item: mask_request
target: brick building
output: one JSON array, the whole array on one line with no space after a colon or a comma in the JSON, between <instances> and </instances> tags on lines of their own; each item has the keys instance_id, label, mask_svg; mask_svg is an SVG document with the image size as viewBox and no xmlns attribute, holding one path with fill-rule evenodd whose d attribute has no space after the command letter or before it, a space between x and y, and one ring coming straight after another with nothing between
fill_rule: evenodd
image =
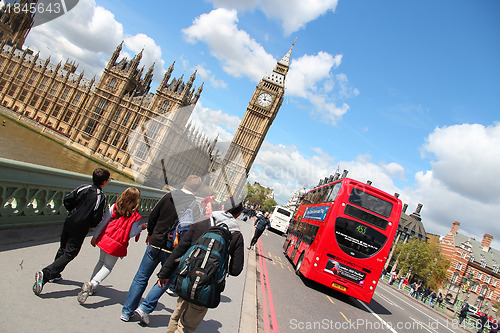
<instances>
[{"instance_id":1,"label":"brick building","mask_svg":"<svg viewBox=\"0 0 500 333\"><path fill-rule=\"evenodd\" d=\"M485 233L481 242L474 239L458 233L460 222L454 222L450 231L447 235L443 237L440 243L442 252L444 256L451 260L451 264L448 272L447 279L451 282L449 290L455 297L459 291L458 299L466 300L471 304L491 313L496 310L491 304L500 301L500 290L498 290L500 278L499 270L500 266L500 251L490 247L494 236Z\"/></svg>"}]
</instances>

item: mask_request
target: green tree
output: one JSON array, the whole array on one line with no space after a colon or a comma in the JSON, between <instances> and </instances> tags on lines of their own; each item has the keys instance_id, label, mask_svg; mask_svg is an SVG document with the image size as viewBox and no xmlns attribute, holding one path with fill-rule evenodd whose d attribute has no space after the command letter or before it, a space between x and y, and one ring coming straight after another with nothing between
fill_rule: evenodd
<instances>
[{"instance_id":1,"label":"green tree","mask_svg":"<svg viewBox=\"0 0 500 333\"><path fill-rule=\"evenodd\" d=\"M413 238L413 240L405 244L398 244L395 250L395 257L397 258L399 271L403 274L410 272L411 277L416 277L424 282L424 284L436 291L446 278L446 274L451 262L442 255L439 245L435 244L430 244Z\"/></svg>"},{"instance_id":2,"label":"green tree","mask_svg":"<svg viewBox=\"0 0 500 333\"><path fill-rule=\"evenodd\" d=\"M247 195L245 201L251 205L260 206L263 211L267 211L277 204L275 200L271 198L267 198L270 190L264 187L260 186L253 186L247 183Z\"/></svg>"},{"instance_id":3,"label":"green tree","mask_svg":"<svg viewBox=\"0 0 500 333\"><path fill-rule=\"evenodd\" d=\"M277 203L274 199L270 198L268 198L262 203L261 208L264 212L266 212L271 211L273 207L277 205Z\"/></svg>"}]
</instances>

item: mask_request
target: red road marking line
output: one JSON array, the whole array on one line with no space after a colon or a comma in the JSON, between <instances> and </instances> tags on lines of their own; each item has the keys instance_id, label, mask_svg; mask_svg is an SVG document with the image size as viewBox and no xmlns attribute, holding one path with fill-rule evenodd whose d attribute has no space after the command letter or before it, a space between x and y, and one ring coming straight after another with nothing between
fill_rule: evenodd
<instances>
[{"instance_id":1,"label":"red road marking line","mask_svg":"<svg viewBox=\"0 0 500 333\"><path fill-rule=\"evenodd\" d=\"M265 280L267 288L266 287L269 301L269 307L272 324L273 330L273 332L279 333L279 330L276 317L274 304L268 276L267 267L267 265L262 256L260 257L263 263ZM258 244L260 248L260 252L263 254L264 253L263 248L263 246L261 241L260 238Z\"/></svg>"},{"instance_id":2,"label":"red road marking line","mask_svg":"<svg viewBox=\"0 0 500 333\"><path fill-rule=\"evenodd\" d=\"M269 319L269 315L267 305L267 301L264 284L264 275L263 264L263 260L262 256L259 256L260 272L260 281L261 285L262 301L263 313L264 329L266 333L270 333L271 329Z\"/></svg>"}]
</instances>

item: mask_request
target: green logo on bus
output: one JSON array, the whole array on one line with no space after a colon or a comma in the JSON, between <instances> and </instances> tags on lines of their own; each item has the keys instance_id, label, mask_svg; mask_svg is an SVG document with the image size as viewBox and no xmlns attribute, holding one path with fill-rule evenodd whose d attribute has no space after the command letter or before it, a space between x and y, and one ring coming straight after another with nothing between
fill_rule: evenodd
<instances>
[{"instance_id":1,"label":"green logo on bus","mask_svg":"<svg viewBox=\"0 0 500 333\"><path fill-rule=\"evenodd\" d=\"M360 225L359 224L356 228L356 230L360 233L364 235L366 232L366 226Z\"/></svg>"}]
</instances>

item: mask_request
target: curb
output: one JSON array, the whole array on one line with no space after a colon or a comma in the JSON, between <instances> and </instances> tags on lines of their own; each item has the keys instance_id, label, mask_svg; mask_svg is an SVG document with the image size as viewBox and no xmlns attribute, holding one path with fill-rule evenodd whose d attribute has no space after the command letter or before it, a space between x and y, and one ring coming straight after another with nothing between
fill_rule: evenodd
<instances>
[{"instance_id":1,"label":"curb","mask_svg":"<svg viewBox=\"0 0 500 333\"><path fill-rule=\"evenodd\" d=\"M257 293L256 270L256 265L255 252L251 251L248 251L248 264L246 277L245 282L241 312L239 329L238 332L241 333L257 333Z\"/></svg>"}]
</instances>

